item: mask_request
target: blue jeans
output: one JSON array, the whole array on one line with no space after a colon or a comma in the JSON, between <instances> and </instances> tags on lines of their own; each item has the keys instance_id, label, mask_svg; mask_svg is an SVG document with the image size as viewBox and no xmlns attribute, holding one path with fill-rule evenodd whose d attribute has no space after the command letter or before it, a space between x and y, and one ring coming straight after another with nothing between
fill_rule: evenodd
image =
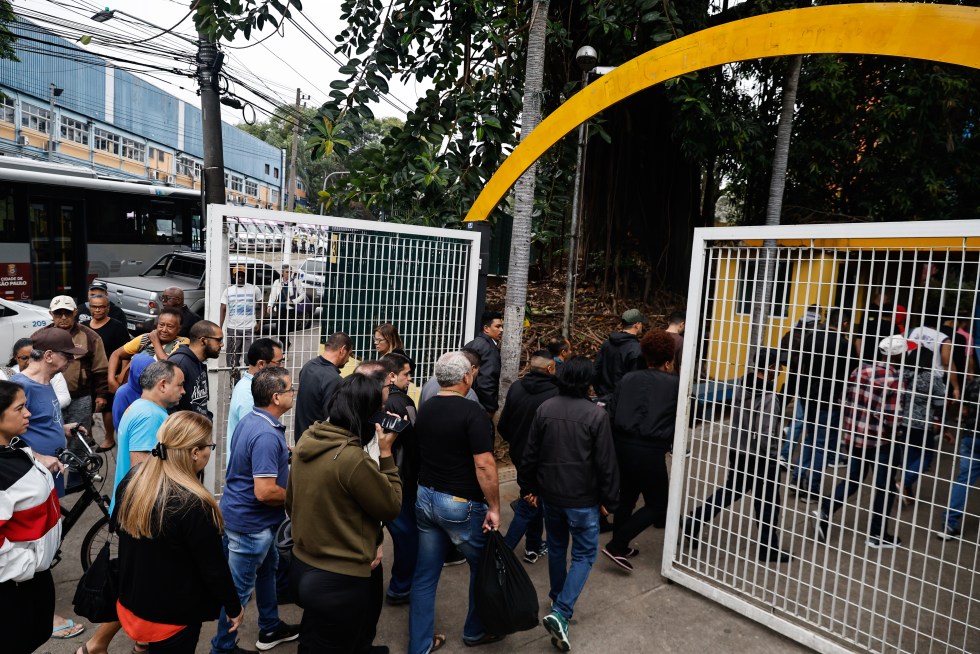
<instances>
[{"instance_id":1,"label":"blue jeans","mask_svg":"<svg viewBox=\"0 0 980 654\"><path fill-rule=\"evenodd\" d=\"M486 542L486 537L482 528L488 508L486 504L458 498L420 485L415 508L419 535L419 552L410 595L409 639L408 654L427 654L431 649L434 630L435 595L447 551L454 545L464 554L470 569L468 610L463 630L463 641L477 641L485 635L485 629L474 609L474 584L478 560Z\"/></svg>"},{"instance_id":2,"label":"blue jeans","mask_svg":"<svg viewBox=\"0 0 980 654\"><path fill-rule=\"evenodd\" d=\"M824 409L817 411L815 416L808 407L806 426L807 433L800 456L798 477L801 484L808 481L808 491L820 494L822 473L827 461L835 461L838 454L838 444L840 421L840 410L831 411Z\"/></svg>"},{"instance_id":3,"label":"blue jeans","mask_svg":"<svg viewBox=\"0 0 980 654\"><path fill-rule=\"evenodd\" d=\"M567 508L544 503L543 510L547 536L550 588L549 596L552 601L552 610L571 620L575 604L584 587L597 556L599 537L599 506L583 508ZM566 556L569 542L571 536L571 563L566 569Z\"/></svg>"},{"instance_id":4,"label":"blue jeans","mask_svg":"<svg viewBox=\"0 0 980 654\"><path fill-rule=\"evenodd\" d=\"M956 480L951 489L949 506L944 516L946 527L954 529L959 528L967 497L969 487L975 485L980 475L980 443L977 443L977 434L961 436L959 447L959 472Z\"/></svg>"},{"instance_id":5,"label":"blue jeans","mask_svg":"<svg viewBox=\"0 0 980 654\"><path fill-rule=\"evenodd\" d=\"M539 552L542 548L543 514L540 506L536 508L532 506L521 497L516 502L516 510L505 537L506 544L512 549L516 548L522 537L525 539L525 550Z\"/></svg>"},{"instance_id":6,"label":"blue jeans","mask_svg":"<svg viewBox=\"0 0 980 654\"><path fill-rule=\"evenodd\" d=\"M278 554L274 542L276 528L271 527L260 532L249 534L240 533L225 529L223 544L234 584L243 608L246 606L254 587L258 612L258 624L260 632L272 632L280 626L277 602L276 577ZM211 641L212 654L220 654L235 650L238 633L228 633L229 624L223 607L218 620L217 633Z\"/></svg>"},{"instance_id":7,"label":"blue jeans","mask_svg":"<svg viewBox=\"0 0 980 654\"><path fill-rule=\"evenodd\" d=\"M908 429L907 460L906 468L902 484L906 487L914 486L921 474L928 471L931 467L936 449L936 440L931 430Z\"/></svg>"},{"instance_id":8,"label":"blue jeans","mask_svg":"<svg viewBox=\"0 0 980 654\"><path fill-rule=\"evenodd\" d=\"M803 402L798 396L794 402L795 410L794 415L794 419L790 427L788 435L780 452L780 457L787 461L791 461L793 450L800 440L806 426Z\"/></svg>"},{"instance_id":9,"label":"blue jeans","mask_svg":"<svg viewBox=\"0 0 980 654\"><path fill-rule=\"evenodd\" d=\"M391 568L390 580L387 595L396 598L408 597L411 590L419 549L419 534L417 522L415 501L411 498L406 498L402 505L400 513L395 520L386 524L393 543L393 564Z\"/></svg>"}]
</instances>

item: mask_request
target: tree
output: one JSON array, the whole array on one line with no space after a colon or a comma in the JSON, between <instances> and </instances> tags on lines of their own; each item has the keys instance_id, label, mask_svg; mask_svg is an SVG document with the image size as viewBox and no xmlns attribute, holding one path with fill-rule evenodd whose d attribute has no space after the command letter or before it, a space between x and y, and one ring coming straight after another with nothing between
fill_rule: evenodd
<instances>
[{"instance_id":1,"label":"tree","mask_svg":"<svg viewBox=\"0 0 980 654\"><path fill-rule=\"evenodd\" d=\"M19 61L15 53L14 42L17 38L15 34L10 30L9 25L16 20L16 16L9 0L0 0L0 59Z\"/></svg>"},{"instance_id":2,"label":"tree","mask_svg":"<svg viewBox=\"0 0 980 654\"><path fill-rule=\"evenodd\" d=\"M208 36L213 44L220 39L231 41L238 33L242 33L245 38L249 39L253 31L260 32L269 24L278 29L282 20L289 17L292 10L302 11L302 0L193 0L192 5L195 10L194 21L198 31Z\"/></svg>"}]
</instances>

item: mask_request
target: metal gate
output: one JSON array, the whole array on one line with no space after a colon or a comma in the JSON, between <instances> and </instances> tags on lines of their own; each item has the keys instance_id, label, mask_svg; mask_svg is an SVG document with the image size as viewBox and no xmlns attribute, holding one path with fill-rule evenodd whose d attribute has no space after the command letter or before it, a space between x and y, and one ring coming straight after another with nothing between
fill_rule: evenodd
<instances>
[{"instance_id":1,"label":"metal gate","mask_svg":"<svg viewBox=\"0 0 980 654\"><path fill-rule=\"evenodd\" d=\"M700 229L695 236L663 570L665 576L821 652L980 652L980 580L977 575L980 535L980 492L956 480L980 476L980 443L976 449L962 413L977 410L977 398L966 391L980 366L980 309L977 298L980 221ZM750 394L744 391L761 347L773 348L789 364L774 382L780 401L768 410L772 429L756 436L755 451L785 453L787 462L776 464L772 455L749 467L744 456L729 457L732 417L753 412ZM882 443L875 449L858 449L860 407L876 404L856 391L861 368L889 365L896 383L882 409L869 412L872 421L882 421ZM714 494L729 481L773 491L759 496L759 506L791 562L761 561L753 491L723 507L724 493ZM817 333L824 339L837 321L845 344L830 360L844 377L814 365ZM904 354L887 362L877 344L889 334L901 334L927 355ZM806 401L795 401L796 383L820 385L828 408L823 419ZM914 439L906 413L917 400L928 411L921 441ZM942 538L948 514L965 494L959 537ZM859 480L837 510L827 500L849 475ZM893 492L894 507L874 511L876 481ZM943 386L917 386L917 374L940 378ZM717 512L695 512L711 497L718 497ZM923 456L933 461L916 476L908 473ZM902 546L888 549L884 530L901 538ZM959 399L952 390L955 375L960 382ZM863 461L867 475L851 469ZM798 325L801 338L786 337ZM872 521L888 525L872 533Z\"/></svg>"},{"instance_id":2,"label":"metal gate","mask_svg":"<svg viewBox=\"0 0 980 654\"><path fill-rule=\"evenodd\" d=\"M219 324L221 293L230 285L230 267L244 265L248 281L262 290L265 307L269 306L271 290L286 264L298 278L306 297L301 310L289 315L268 315L260 334L280 340L286 345L286 364L296 385L301 366L321 353L321 345L329 334L342 330L353 339L353 359L341 374L348 374L359 361L379 358L373 343L374 327L385 322L395 325L415 366L414 379L419 387L432 375L435 361L445 352L459 348L472 338L476 321L480 242L478 232L433 228L274 211L227 205L210 205L206 239L207 272L205 318ZM209 363L210 409L214 415L215 442L219 445L205 475L217 494L223 489L227 444L227 417L234 378L247 366L244 353L235 367L224 352ZM292 439L292 410L282 418Z\"/></svg>"}]
</instances>

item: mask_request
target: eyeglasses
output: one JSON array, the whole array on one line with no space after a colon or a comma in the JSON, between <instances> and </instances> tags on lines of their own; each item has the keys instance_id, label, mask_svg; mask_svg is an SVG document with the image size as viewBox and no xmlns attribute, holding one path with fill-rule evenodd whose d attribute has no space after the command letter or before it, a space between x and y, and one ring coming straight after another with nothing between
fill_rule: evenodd
<instances>
[{"instance_id":1,"label":"eyeglasses","mask_svg":"<svg viewBox=\"0 0 980 654\"><path fill-rule=\"evenodd\" d=\"M293 387L290 388L275 394L280 394L280 395L294 392L295 388L291 388Z\"/></svg>"},{"instance_id":2,"label":"eyeglasses","mask_svg":"<svg viewBox=\"0 0 980 654\"><path fill-rule=\"evenodd\" d=\"M200 449L210 448L212 451L216 449L217 445L217 443L207 443L207 444L196 446Z\"/></svg>"},{"instance_id":3,"label":"eyeglasses","mask_svg":"<svg viewBox=\"0 0 980 654\"><path fill-rule=\"evenodd\" d=\"M92 311L97 311L107 310L109 306L102 306L92 305L90 302L89 307Z\"/></svg>"},{"instance_id":4,"label":"eyeglasses","mask_svg":"<svg viewBox=\"0 0 980 654\"><path fill-rule=\"evenodd\" d=\"M53 315L57 317L67 317L71 316L74 312L70 310L64 309L60 309L52 312Z\"/></svg>"},{"instance_id":5,"label":"eyeglasses","mask_svg":"<svg viewBox=\"0 0 980 654\"><path fill-rule=\"evenodd\" d=\"M284 356L283 358L276 360L271 360L269 361L269 365L278 366L282 366L286 363L286 359Z\"/></svg>"},{"instance_id":6,"label":"eyeglasses","mask_svg":"<svg viewBox=\"0 0 980 654\"><path fill-rule=\"evenodd\" d=\"M373 341L375 344L380 343L387 342L387 339L383 338L374 338Z\"/></svg>"},{"instance_id":7,"label":"eyeglasses","mask_svg":"<svg viewBox=\"0 0 980 654\"><path fill-rule=\"evenodd\" d=\"M207 336L205 336L201 338L215 340L219 342L223 342L224 339L223 336L219 337Z\"/></svg>"},{"instance_id":8,"label":"eyeglasses","mask_svg":"<svg viewBox=\"0 0 980 654\"><path fill-rule=\"evenodd\" d=\"M58 353L64 356L69 360L67 361L74 361L76 357L74 353L65 352L61 351L58 351Z\"/></svg>"}]
</instances>

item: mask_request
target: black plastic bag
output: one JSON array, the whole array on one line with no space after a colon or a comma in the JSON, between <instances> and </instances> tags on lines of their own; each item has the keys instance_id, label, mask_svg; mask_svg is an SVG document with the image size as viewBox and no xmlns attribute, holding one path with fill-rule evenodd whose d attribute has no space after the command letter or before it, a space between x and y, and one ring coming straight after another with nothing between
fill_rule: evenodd
<instances>
[{"instance_id":1,"label":"black plastic bag","mask_svg":"<svg viewBox=\"0 0 980 654\"><path fill-rule=\"evenodd\" d=\"M489 533L487 542L479 560L476 577L475 598L476 611L489 634L502 635L530 629L537 627L539 606L536 590L528 575L497 529Z\"/></svg>"},{"instance_id":2,"label":"black plastic bag","mask_svg":"<svg viewBox=\"0 0 980 654\"><path fill-rule=\"evenodd\" d=\"M110 559L110 542L106 542L88 569L83 574L78 583L73 600L75 613L95 623L113 622L118 620L116 605L119 596L118 575L118 559Z\"/></svg>"}]
</instances>

